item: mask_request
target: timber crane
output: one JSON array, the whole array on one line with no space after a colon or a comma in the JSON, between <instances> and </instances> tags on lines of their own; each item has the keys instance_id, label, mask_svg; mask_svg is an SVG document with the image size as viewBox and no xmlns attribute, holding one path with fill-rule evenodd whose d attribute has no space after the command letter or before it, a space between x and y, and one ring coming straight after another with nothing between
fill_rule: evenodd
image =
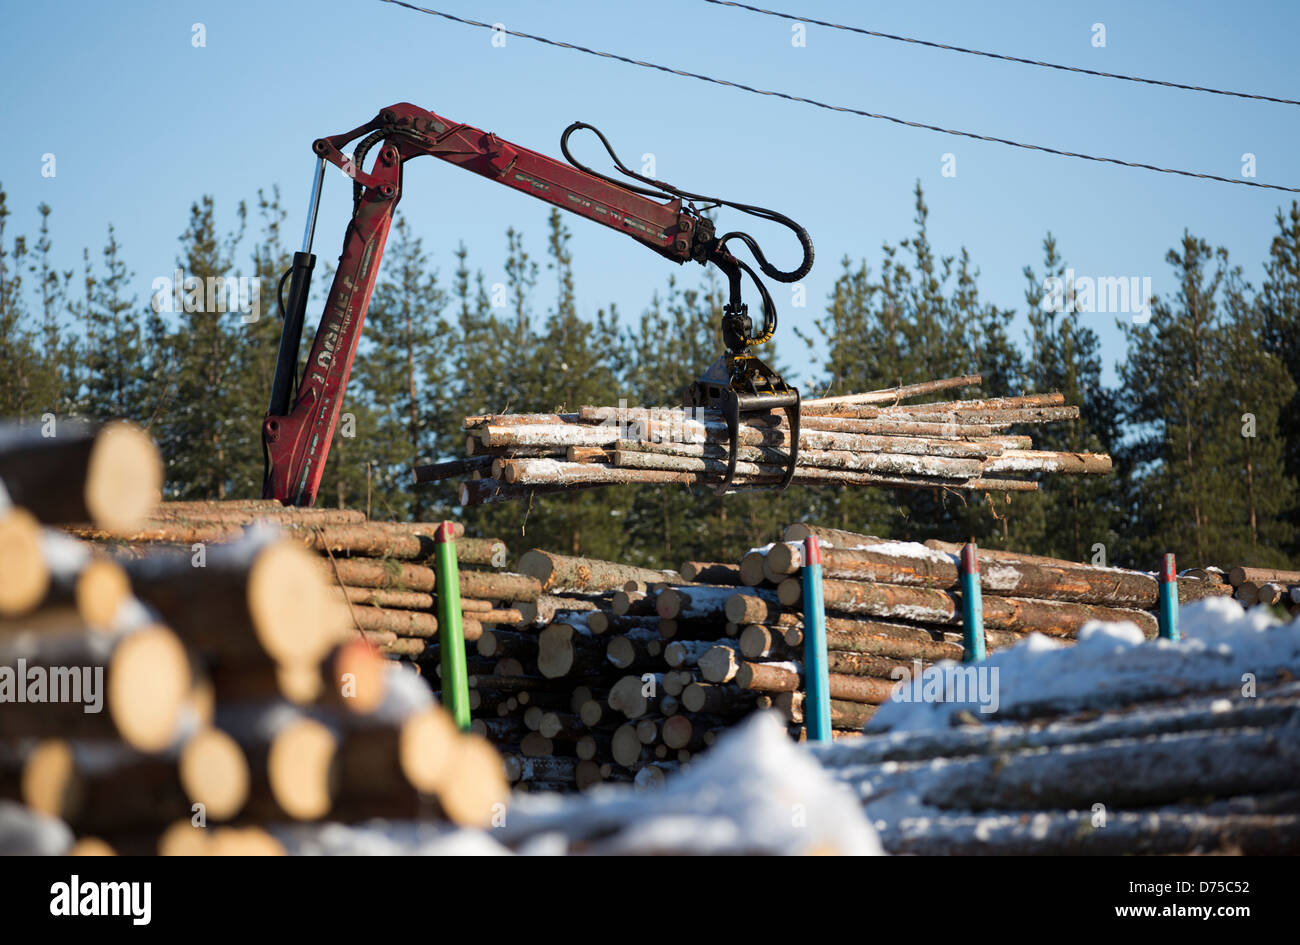
<instances>
[{"instance_id":1,"label":"timber crane","mask_svg":"<svg viewBox=\"0 0 1300 945\"><path fill-rule=\"evenodd\" d=\"M579 121L564 130L560 143L566 164L406 102L383 109L374 119L350 131L313 142L317 160L302 248L280 281L278 295L283 325L269 406L263 425L265 470L263 496L294 506L311 506L319 488L389 229L401 194L404 163L413 157L431 155L628 235L674 263L715 264L727 278L730 298L723 310L721 329L727 351L685 392L685 406L720 410L727 426L730 446L722 492L734 477L741 416L784 409L789 421L790 445L782 489L791 481L797 459L800 411L800 392L748 350L771 339L778 323L772 298L751 267L731 254L725 245L734 239L744 243L765 275L782 282L797 282L812 268L813 248L807 232L793 220L771 210L690 193L624 167L603 133ZM316 258L311 251L326 161L353 178L354 208L335 275L301 379L296 378L305 310ZM788 272L772 267L751 235L737 231L718 235L705 211L722 205L786 226L796 234L804 254L800 266ZM641 184L626 184L582 165L569 153L568 140L577 131L591 131L597 136L620 172ZM756 284L762 300L762 322L756 331L741 296L742 272ZM363 166L369 150L383 142L369 172ZM362 138L350 157L341 150L357 138ZM289 283L288 300L282 295L286 279Z\"/></svg>"}]
</instances>

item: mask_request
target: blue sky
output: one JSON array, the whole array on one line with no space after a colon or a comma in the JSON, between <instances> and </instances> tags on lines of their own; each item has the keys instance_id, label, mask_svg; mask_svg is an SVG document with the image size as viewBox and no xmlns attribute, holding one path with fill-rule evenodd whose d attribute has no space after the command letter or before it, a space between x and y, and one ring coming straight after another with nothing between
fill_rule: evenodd
<instances>
[{"instance_id":1,"label":"blue sky","mask_svg":"<svg viewBox=\"0 0 1300 945\"><path fill-rule=\"evenodd\" d=\"M0 42L6 93L0 100L0 182L9 193L12 232L35 233L38 202L49 202L58 264L75 269L84 245L97 255L113 222L144 305L152 278L171 274L191 201L212 193L227 224L238 201L279 183L289 216L286 237L296 245L305 213L314 138L355 127L392 102L409 101L557 157L559 131L576 118L598 125L631 163L653 152L659 176L687 189L771 207L804 223L816 244L818 263L806 282L810 307L792 310L781 286L781 353L801 377L810 362L789 327L817 315L846 255L878 261L880 244L910 235L914 181L926 189L933 244L944 254L968 247L988 300L1024 311L1022 267L1040 262L1042 237L1050 227L1072 268L1084 275L1151 276L1158 294L1171 287L1164 256L1186 228L1227 249L1257 283L1274 229L1273 216L1289 195L1023 152L765 98L512 38L495 49L488 33L372 0L6 3ZM1044 70L808 27L806 47L795 48L789 22L692 0L635 3L429 1L426 6L626 55L929 123L1231 177L1240 175L1242 153L1256 154L1259 181L1299 185L1296 108ZM1145 2L864 3L772 0L777 9L884 31L1086 67L1287 97L1295 90L1294 50L1300 7L1291 3ZM540 258L547 207L430 158L408 166L402 209L445 276L462 237L490 282L500 280L507 225L522 229ZM638 314L673 266L594 223L572 220L579 307L586 315L615 301L628 316ZM350 207L350 188L339 174L328 174L315 248L324 260L336 257ZM750 225L777 265L792 266L796 248L782 229ZM1109 375L1124 349L1112 315L1097 314ZM1092 47L1092 24L1106 26L1106 48ZM40 176L45 153L56 155L57 176ZM955 154L957 176L941 176L943 154ZM191 45L195 23L204 24L206 47ZM552 286L543 280L537 306L544 307Z\"/></svg>"}]
</instances>

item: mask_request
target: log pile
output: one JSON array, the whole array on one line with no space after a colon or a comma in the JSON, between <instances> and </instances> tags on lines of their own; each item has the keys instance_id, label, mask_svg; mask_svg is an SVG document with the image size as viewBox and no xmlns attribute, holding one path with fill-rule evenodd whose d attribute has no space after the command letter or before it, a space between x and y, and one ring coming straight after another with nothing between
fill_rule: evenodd
<instances>
[{"instance_id":1,"label":"log pile","mask_svg":"<svg viewBox=\"0 0 1300 945\"><path fill-rule=\"evenodd\" d=\"M438 628L435 615L436 583L431 563L437 523L372 522L357 510L287 508L272 500L165 502L146 519L130 529L103 529L86 526L70 528L76 536L114 547L121 555L134 555L154 546L189 548L239 539L252 524L273 525L285 539L318 554L317 566L344 607L353 628L385 654L417 657L432 645ZM462 572L460 591L466 639L477 640L484 623L519 622L518 606L539 596L535 581L496 571L506 564L507 547L500 540L465 538L463 526L455 526L459 560L465 565L484 568Z\"/></svg>"},{"instance_id":2,"label":"log pile","mask_svg":"<svg viewBox=\"0 0 1300 945\"><path fill-rule=\"evenodd\" d=\"M802 616L799 539L814 530L823 542L833 728L838 736L858 733L898 683L938 661L962 659L955 546L921 546L802 524L786 529L784 541L748 553L737 563L688 561L676 572L661 572L531 550L521 557L516 570L537 582L539 597L516 624L487 627L471 647L470 664L474 726L506 753L508 777L524 788L565 791L609 780L656 781L713 743L721 732L758 708L775 708L786 717L792 737L803 737ZM1070 641L1088 620L1128 620L1155 636L1156 581L1152 575L993 552L982 560L989 649L1007 647L1036 631ZM1183 580L1183 597L1229 593L1227 586L1189 576ZM412 658L436 674L432 651Z\"/></svg>"},{"instance_id":3,"label":"log pile","mask_svg":"<svg viewBox=\"0 0 1300 945\"><path fill-rule=\"evenodd\" d=\"M365 526L341 519L304 528L293 513L271 514L257 503L139 505L129 514L105 514L98 502L128 464L119 441L105 452L98 433L58 461L63 475L42 485L0 447L0 483L32 505L0 508L0 796L68 824L80 852L249 854L282 852L274 832L287 823L361 820L381 816L487 825L509 795L500 758L483 739L461 734L413 671L392 665L353 627L346 595L329 579L329 561L308 548L330 550L341 529ZM91 544L50 526L72 522L71 530L105 539ZM238 528L253 519L278 519L284 527ZM406 554L411 543L399 541L385 553ZM61 500L46 488L87 498Z\"/></svg>"},{"instance_id":4,"label":"log pile","mask_svg":"<svg viewBox=\"0 0 1300 945\"><path fill-rule=\"evenodd\" d=\"M738 582L747 588L725 601L728 633L736 635L736 649L720 648L702 662L707 681L753 691L780 693L774 702L794 722L802 722L802 540L817 534L821 549L833 729L856 732L888 698L896 681L912 679L936 661L963 659L957 544L935 541L922 544L887 540L799 522L784 529L781 541L747 552L735 570ZM979 554L986 645L990 652L1013 645L1034 631L1070 643L1088 620L1127 621L1137 625L1148 638L1156 635L1157 580L1153 574L1072 563L1048 558L982 549ZM1179 578L1180 599L1185 602L1207 596L1226 596L1232 590L1224 581L1188 573Z\"/></svg>"},{"instance_id":5,"label":"log pile","mask_svg":"<svg viewBox=\"0 0 1300 945\"><path fill-rule=\"evenodd\" d=\"M10 504L27 509L34 517L47 524L92 523L103 528L130 528L136 526L159 500L163 477L162 459L150 437L133 423L117 422L96 426L52 419L39 426L0 425L0 479Z\"/></svg>"},{"instance_id":6,"label":"log pile","mask_svg":"<svg viewBox=\"0 0 1300 945\"><path fill-rule=\"evenodd\" d=\"M1300 616L1300 572L1272 569L1237 566L1225 574L1221 569L1205 569L1209 579L1230 583L1234 597L1247 607L1258 605L1279 606L1293 616Z\"/></svg>"},{"instance_id":7,"label":"log pile","mask_svg":"<svg viewBox=\"0 0 1300 945\"><path fill-rule=\"evenodd\" d=\"M1037 474L1103 474L1112 471L1109 455L1034 450L1031 437L1010 431L1038 424L1077 419L1078 407L1065 405L1061 394L903 404L903 400L980 383L977 375L855 395L803 401L795 484L1034 492ZM461 477L460 502L464 506L616 484L719 485L727 469L728 443L724 418L716 411L588 406L567 414L504 414L465 417L466 458L414 468L416 484ZM767 488L781 480L791 443L788 421L780 415L742 417L735 475L730 492Z\"/></svg>"},{"instance_id":8,"label":"log pile","mask_svg":"<svg viewBox=\"0 0 1300 945\"><path fill-rule=\"evenodd\" d=\"M1300 792L1296 788L1296 754L1300 749L1300 686L1293 681L1269 681L1247 696L1239 687L1152 697L1151 693L1114 694L1074 712L1029 711L941 730L860 739L816 750L825 768L856 792L890 853L959 855L1024 854L1170 855L1199 853L1294 854L1300 851ZM1292 673L1278 673L1280 680L1294 680Z\"/></svg>"},{"instance_id":9,"label":"log pile","mask_svg":"<svg viewBox=\"0 0 1300 945\"><path fill-rule=\"evenodd\" d=\"M793 738L803 736L801 538L815 531L823 547L833 727L838 736L860 732L897 683L942 659L962 659L955 545L888 542L865 535L797 523L784 530L782 540L729 562L687 561L675 573L530 550L507 572L505 546L498 541L457 537L474 730L503 752L508 781L525 790L572 790L611 780L656 784L757 708L774 708L784 715ZM274 520L286 544L317 551L315 576L332 585L348 625L388 657L416 666L435 691L440 687L435 575L428 562L435 525L365 522L356 512L295 510L250 503L166 503L130 534L80 530L82 536L115 540L127 560L158 542L177 545L230 538L254 520ZM1155 579L1152 575L992 551L980 553L988 649L1010 646L1035 630L1069 641L1089 619L1130 620L1154 636ZM1233 591L1213 573L1181 578L1182 599Z\"/></svg>"}]
</instances>

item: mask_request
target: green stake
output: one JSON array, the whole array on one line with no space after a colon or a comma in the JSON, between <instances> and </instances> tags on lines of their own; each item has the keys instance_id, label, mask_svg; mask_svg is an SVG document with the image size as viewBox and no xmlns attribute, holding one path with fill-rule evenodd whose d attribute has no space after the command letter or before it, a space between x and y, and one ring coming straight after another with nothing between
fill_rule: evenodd
<instances>
[{"instance_id":1,"label":"green stake","mask_svg":"<svg viewBox=\"0 0 1300 945\"><path fill-rule=\"evenodd\" d=\"M434 563L437 588L437 630L440 646L442 703L462 731L468 731L471 723L469 704L466 657L459 587L458 562L451 522L445 522L436 530Z\"/></svg>"}]
</instances>

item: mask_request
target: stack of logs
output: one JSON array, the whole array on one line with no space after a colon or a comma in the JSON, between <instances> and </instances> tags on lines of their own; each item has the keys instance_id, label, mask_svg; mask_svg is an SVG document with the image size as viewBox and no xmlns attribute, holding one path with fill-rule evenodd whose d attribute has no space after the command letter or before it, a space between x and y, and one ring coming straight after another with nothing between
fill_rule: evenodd
<instances>
[{"instance_id":1,"label":"stack of logs","mask_svg":"<svg viewBox=\"0 0 1300 945\"><path fill-rule=\"evenodd\" d=\"M786 528L782 541L748 553L737 563L687 562L675 573L530 550L518 560L515 573L463 569L461 594L480 594L482 611L465 610L473 728L505 753L508 779L527 790L571 790L606 781L658 782L754 709L775 707L787 717L792 737L802 737L802 667L801 540L815 531L823 546L833 726L837 734L858 733L903 674L915 674L938 659L962 659L955 545L888 542L864 535L799 524ZM981 553L985 624L990 649L1006 648L1035 630L1069 641L1088 620L1129 620L1154 637L1156 586L1154 575L991 551ZM434 574L416 560L392 556L365 564L374 576L372 606L392 611L411 594L409 620L431 621ZM436 634L413 645L380 643L391 656L417 664L436 688L441 654ZM1232 592L1221 580L1187 576L1179 581L1182 599ZM355 580L346 549L336 548L332 566L337 577Z\"/></svg>"},{"instance_id":2,"label":"stack of logs","mask_svg":"<svg viewBox=\"0 0 1300 945\"><path fill-rule=\"evenodd\" d=\"M605 781L657 782L715 741L719 733L756 708L776 708L787 717L792 737L802 737L801 539L814 532L822 542L833 725L837 733L858 733L904 674L914 674L937 660L962 658L955 544L889 542L860 534L796 523L774 544L748 552L737 562L687 562L675 573L529 550L508 573L503 542L457 536L473 730L504 752L507 780L529 790L572 790ZM112 545L126 584L175 625L197 683L178 689L225 688L235 705L274 693L292 707L336 701L326 680L344 671L369 679L373 671L340 669L339 660L359 660L365 648L342 643L360 636L388 657L417 667L436 691L440 664L434 571L429 564L436 524L367 522L358 511L285 509L271 502L165 503L128 527L80 526L76 533ZM1036 630L1068 641L1090 619L1129 620L1154 637L1155 576L995 551L980 552L988 649L1002 649ZM257 583L267 615L253 632L255 647L231 651L185 619L186 611L226 613L182 578L152 578L159 545L171 546L171 569L238 538L253 521L276 525L275 553L286 573ZM251 781L269 774L270 722L250 723L234 712L220 729L252 757ZM1180 578L1181 599L1234 592L1224 574L1211 569ZM277 608L295 608L306 586L330 587L311 624L321 636L306 644L304 621ZM310 758L327 739L319 727L297 726L283 757ZM371 698L309 710L331 716L324 729L348 731L337 719L362 706L373 715L388 699L372 692ZM289 816L323 816L321 792L303 791L316 801L279 805ZM366 805L339 797L328 808L359 816ZM376 750L402 750L403 738L391 730ZM372 812L401 811L401 804L372 804ZM260 651L261 671L243 668ZM490 787L479 787L474 797L495 797ZM254 606L250 573L245 604Z\"/></svg>"},{"instance_id":3,"label":"stack of logs","mask_svg":"<svg viewBox=\"0 0 1300 945\"><path fill-rule=\"evenodd\" d=\"M795 484L1034 492L1039 484L1023 475L1109 473L1109 455L1034 451L1031 436L1009 434L1010 428L1077 419L1079 410L1057 393L921 404L899 404L900 400L980 383L976 375L849 396L803 401ZM462 506L614 484L720 484L728 466L727 428L720 413L666 408L583 407L577 413L467 416L467 455L463 459L415 468L416 484L469 476L459 487ZM767 488L780 481L788 461L791 428L783 414L742 417L733 492Z\"/></svg>"},{"instance_id":4,"label":"stack of logs","mask_svg":"<svg viewBox=\"0 0 1300 945\"><path fill-rule=\"evenodd\" d=\"M137 528L108 531L85 527L71 529L79 537L115 546L130 555L155 545L189 548L203 543L234 541L253 522L275 525L282 537L319 554L318 567L344 607L352 627L384 654L420 658L434 644L437 628L434 570L430 565L437 524L368 521L359 510L289 508L273 500L166 502ZM506 564L507 547L500 540L465 538L463 524L453 526L462 571L460 586L466 640L477 640L485 623L516 623L522 618L514 605L537 597L535 584L512 575L473 568L500 569Z\"/></svg>"},{"instance_id":5,"label":"stack of logs","mask_svg":"<svg viewBox=\"0 0 1300 945\"><path fill-rule=\"evenodd\" d=\"M888 853L925 855L1076 855L1295 854L1300 851L1300 793L1296 789L1296 754L1300 749L1300 685L1287 667L1261 673L1257 688L1208 688L1176 673L1098 688L1066 711L1048 694L1037 700L1017 702L1013 712L982 714L978 724L860 739L815 749L824 767L858 796Z\"/></svg>"},{"instance_id":6,"label":"stack of logs","mask_svg":"<svg viewBox=\"0 0 1300 945\"><path fill-rule=\"evenodd\" d=\"M1265 605L1281 607L1292 616L1300 616L1300 572L1283 570L1237 566L1231 569L1226 575L1219 569L1206 569L1207 575L1212 573L1219 582L1226 579L1233 589L1233 596L1245 606Z\"/></svg>"},{"instance_id":7,"label":"stack of logs","mask_svg":"<svg viewBox=\"0 0 1300 945\"><path fill-rule=\"evenodd\" d=\"M746 553L739 566L741 582L749 587L751 596L734 598L727 603L728 617L739 628L739 663L726 667L731 680L744 688L784 686L790 694L777 704L790 708L792 721L801 721L802 561L804 538L816 534L821 548L832 718L835 729L857 730L888 697L895 681L913 678L937 660L964 658L958 560L960 545L932 540L923 544L889 540L798 522L784 529L781 541ZM989 652L1011 646L1035 631L1069 644L1090 620L1132 622L1149 638L1157 636L1157 580L1154 574L981 548L978 552L986 644ZM1231 588L1212 573L1198 572L1179 576L1180 601L1231 594Z\"/></svg>"},{"instance_id":8,"label":"stack of logs","mask_svg":"<svg viewBox=\"0 0 1300 945\"><path fill-rule=\"evenodd\" d=\"M268 516L231 502L198 533L160 535L159 529L194 526L194 504L155 508L162 464L146 435L131 427L63 431L49 440L11 434L0 441L0 641L0 797L65 822L77 838L74 853L280 853L276 830L293 822L362 820L373 817L434 818L485 826L508 796L500 758L483 739L459 733L414 673L392 666L351 628L345 600L327 578L328 561L305 549L300 535L262 526L247 532L237 527ZM114 539L111 545L79 541L51 525ZM152 497L131 504L142 483Z\"/></svg>"}]
</instances>

